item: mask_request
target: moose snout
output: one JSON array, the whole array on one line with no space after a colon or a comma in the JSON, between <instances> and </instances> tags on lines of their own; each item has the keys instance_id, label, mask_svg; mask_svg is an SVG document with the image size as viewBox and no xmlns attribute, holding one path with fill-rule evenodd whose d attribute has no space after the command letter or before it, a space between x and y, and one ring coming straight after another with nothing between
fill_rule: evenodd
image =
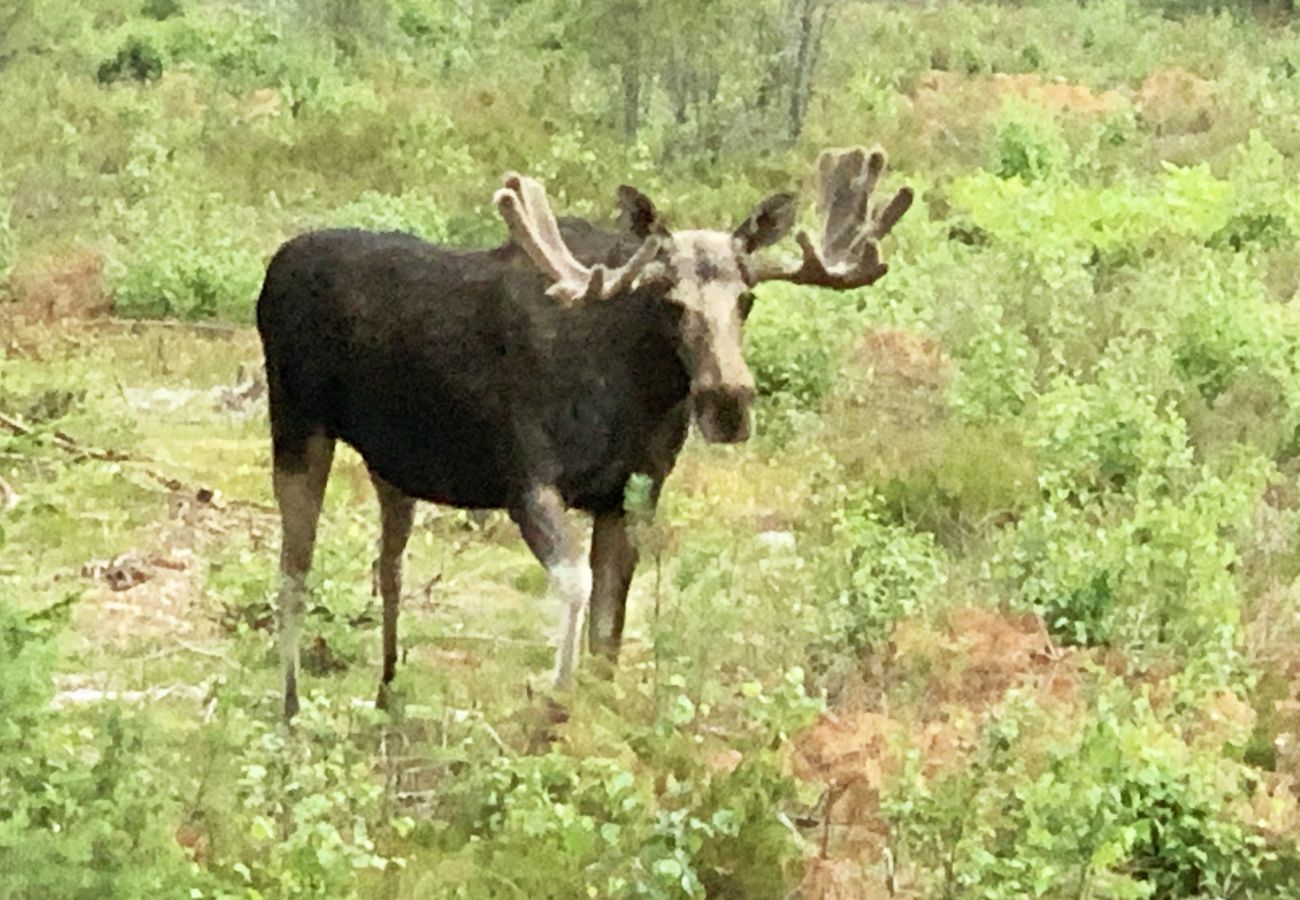
<instances>
[{"instance_id":1,"label":"moose snout","mask_svg":"<svg viewBox=\"0 0 1300 900\"><path fill-rule=\"evenodd\" d=\"M695 410L697 423L704 438L711 443L738 443L746 441L750 435L750 410L754 397L754 390L749 384L719 386L697 391L695 398Z\"/></svg>"}]
</instances>

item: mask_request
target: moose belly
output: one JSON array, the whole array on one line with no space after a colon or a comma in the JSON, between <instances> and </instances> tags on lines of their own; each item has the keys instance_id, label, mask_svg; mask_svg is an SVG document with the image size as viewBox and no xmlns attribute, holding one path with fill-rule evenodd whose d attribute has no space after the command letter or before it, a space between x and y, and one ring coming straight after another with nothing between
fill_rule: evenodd
<instances>
[{"instance_id":1,"label":"moose belly","mask_svg":"<svg viewBox=\"0 0 1300 900\"><path fill-rule=\"evenodd\" d=\"M465 415L446 404L419 403L417 409L391 410L391 402L377 400L369 405L349 410L336 423L336 436L357 450L371 470L410 497L465 508L500 508L509 505L512 497L518 496L520 478L516 467L510 464L512 457L508 434L478 418Z\"/></svg>"}]
</instances>

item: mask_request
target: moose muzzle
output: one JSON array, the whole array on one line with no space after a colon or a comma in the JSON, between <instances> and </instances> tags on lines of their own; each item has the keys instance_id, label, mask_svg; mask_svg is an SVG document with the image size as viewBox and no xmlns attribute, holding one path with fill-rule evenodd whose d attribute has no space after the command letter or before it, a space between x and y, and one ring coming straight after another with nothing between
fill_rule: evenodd
<instances>
[{"instance_id":1,"label":"moose muzzle","mask_svg":"<svg viewBox=\"0 0 1300 900\"><path fill-rule=\"evenodd\" d=\"M722 385L699 390L694 395L694 412L697 425L703 437L710 443L739 443L747 440L751 432L751 409L755 391L751 384L742 383L734 385Z\"/></svg>"}]
</instances>

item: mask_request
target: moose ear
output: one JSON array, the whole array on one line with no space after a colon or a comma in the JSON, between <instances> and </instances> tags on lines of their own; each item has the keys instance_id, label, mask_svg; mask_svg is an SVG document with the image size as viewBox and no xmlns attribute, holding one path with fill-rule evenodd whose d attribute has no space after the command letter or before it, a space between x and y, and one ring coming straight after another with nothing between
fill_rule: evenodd
<instances>
[{"instance_id":1,"label":"moose ear","mask_svg":"<svg viewBox=\"0 0 1300 900\"><path fill-rule=\"evenodd\" d=\"M748 254L777 242L791 229L795 219L795 196L790 193L779 193L768 198L758 205L753 212L735 231L733 236L744 253Z\"/></svg>"},{"instance_id":2,"label":"moose ear","mask_svg":"<svg viewBox=\"0 0 1300 900\"><path fill-rule=\"evenodd\" d=\"M617 191L618 206L620 210L620 223L634 235L643 239L653 234L666 234L667 231L652 201L636 188L628 185L621 185Z\"/></svg>"}]
</instances>

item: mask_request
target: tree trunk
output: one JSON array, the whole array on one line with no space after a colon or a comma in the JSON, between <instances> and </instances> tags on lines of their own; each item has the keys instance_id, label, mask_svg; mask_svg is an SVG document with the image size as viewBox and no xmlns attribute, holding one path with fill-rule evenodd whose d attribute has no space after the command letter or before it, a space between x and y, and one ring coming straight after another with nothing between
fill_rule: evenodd
<instances>
[{"instance_id":1,"label":"tree trunk","mask_svg":"<svg viewBox=\"0 0 1300 900\"><path fill-rule=\"evenodd\" d=\"M812 30L812 19L810 6L815 0L796 0L798 17L796 37L797 47L792 67L790 83L791 87L787 117L787 137L792 144L800 136L806 107L806 99L803 78Z\"/></svg>"},{"instance_id":2,"label":"tree trunk","mask_svg":"<svg viewBox=\"0 0 1300 900\"><path fill-rule=\"evenodd\" d=\"M789 77L791 89L787 114L787 136L791 143L797 141L801 134L813 91L814 77L829 14L829 8L835 0L791 0L789 16L795 19L794 50Z\"/></svg>"},{"instance_id":3,"label":"tree trunk","mask_svg":"<svg viewBox=\"0 0 1300 900\"><path fill-rule=\"evenodd\" d=\"M635 139L639 131L641 98L641 77L638 65L633 59L623 62L621 68L623 127L625 135L629 140Z\"/></svg>"}]
</instances>

